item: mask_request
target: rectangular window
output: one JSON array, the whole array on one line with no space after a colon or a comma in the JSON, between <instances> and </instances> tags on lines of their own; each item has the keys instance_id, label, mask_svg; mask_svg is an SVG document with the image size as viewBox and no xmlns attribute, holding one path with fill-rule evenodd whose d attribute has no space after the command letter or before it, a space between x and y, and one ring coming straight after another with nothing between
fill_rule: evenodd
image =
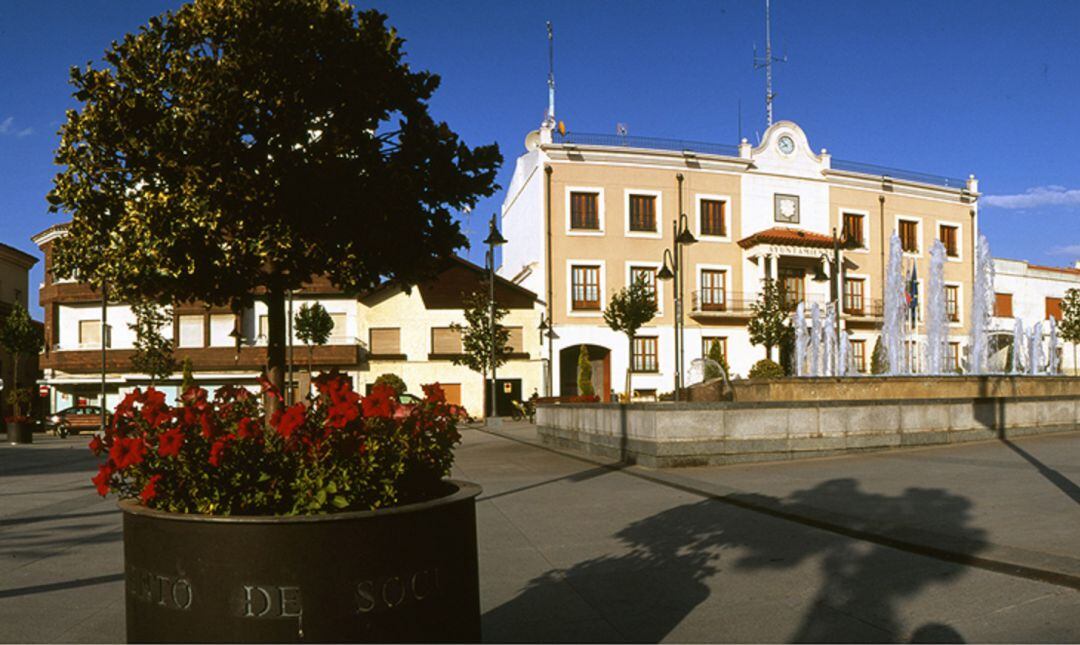
<instances>
[{"instance_id":1,"label":"rectangular window","mask_svg":"<svg viewBox=\"0 0 1080 645\"><path fill-rule=\"evenodd\" d=\"M570 198L571 210L571 230L599 230L598 199L598 194L591 192L571 192Z\"/></svg>"},{"instance_id":2,"label":"rectangular window","mask_svg":"<svg viewBox=\"0 0 1080 645\"><path fill-rule=\"evenodd\" d=\"M235 325L235 316L232 314L214 314L210 316L210 345L216 347L226 347L235 345L235 340L230 334L234 331Z\"/></svg>"},{"instance_id":3,"label":"rectangular window","mask_svg":"<svg viewBox=\"0 0 1080 645\"><path fill-rule=\"evenodd\" d=\"M330 336L331 339L341 340L347 338L347 314L343 313L328 313L333 323L333 324Z\"/></svg>"},{"instance_id":4,"label":"rectangular window","mask_svg":"<svg viewBox=\"0 0 1080 645\"><path fill-rule=\"evenodd\" d=\"M634 339L633 348L632 366L634 372L658 372L657 349L657 337L638 337Z\"/></svg>"},{"instance_id":5,"label":"rectangular window","mask_svg":"<svg viewBox=\"0 0 1080 645\"><path fill-rule=\"evenodd\" d=\"M726 291L725 280L726 272L722 270L702 269L701 274L701 297L700 302L702 311L722 311L726 310Z\"/></svg>"},{"instance_id":6,"label":"rectangular window","mask_svg":"<svg viewBox=\"0 0 1080 645\"><path fill-rule=\"evenodd\" d=\"M1060 323L1062 319L1062 312L1061 308L1062 298L1047 297L1045 300L1045 317L1049 318L1053 317L1056 322Z\"/></svg>"},{"instance_id":7,"label":"rectangular window","mask_svg":"<svg viewBox=\"0 0 1080 645\"><path fill-rule=\"evenodd\" d=\"M865 285L865 279L861 278L848 278L844 280L844 301L843 306L846 313L857 315L863 315L865 311L864 289Z\"/></svg>"},{"instance_id":8,"label":"rectangular window","mask_svg":"<svg viewBox=\"0 0 1080 645\"><path fill-rule=\"evenodd\" d=\"M854 369L861 373L867 372L866 359L866 340L851 340L850 344L852 365Z\"/></svg>"},{"instance_id":9,"label":"rectangular window","mask_svg":"<svg viewBox=\"0 0 1080 645\"><path fill-rule=\"evenodd\" d=\"M600 266L573 266L571 270L571 285L572 309L578 311L598 311L600 307Z\"/></svg>"},{"instance_id":10,"label":"rectangular window","mask_svg":"<svg viewBox=\"0 0 1080 645\"><path fill-rule=\"evenodd\" d=\"M860 248L865 246L863 231L864 216L862 214L850 213L843 213L843 237L852 245Z\"/></svg>"},{"instance_id":11,"label":"rectangular window","mask_svg":"<svg viewBox=\"0 0 1080 645\"><path fill-rule=\"evenodd\" d=\"M995 293L994 316L1011 318L1013 316L1012 309L1012 294Z\"/></svg>"},{"instance_id":12,"label":"rectangular window","mask_svg":"<svg viewBox=\"0 0 1080 645\"><path fill-rule=\"evenodd\" d=\"M958 240L958 227L949 225L939 225L939 238L945 248L946 256L954 258L959 257Z\"/></svg>"},{"instance_id":13,"label":"rectangular window","mask_svg":"<svg viewBox=\"0 0 1080 645\"><path fill-rule=\"evenodd\" d=\"M945 295L946 313L947 319L951 322L959 322L960 318L959 307L959 287L955 285L945 285Z\"/></svg>"},{"instance_id":14,"label":"rectangular window","mask_svg":"<svg viewBox=\"0 0 1080 645\"><path fill-rule=\"evenodd\" d=\"M945 353L945 366L947 371L952 372L956 371L960 364L960 342L949 342L947 350Z\"/></svg>"},{"instance_id":15,"label":"rectangular window","mask_svg":"<svg viewBox=\"0 0 1080 645\"><path fill-rule=\"evenodd\" d=\"M656 301L657 287L657 269L654 267L632 267L630 269L630 275L631 281L635 282L643 277L654 302Z\"/></svg>"},{"instance_id":16,"label":"rectangular window","mask_svg":"<svg viewBox=\"0 0 1080 645\"><path fill-rule=\"evenodd\" d=\"M511 353L524 353L524 342L523 327L508 327L507 330L509 334L507 345Z\"/></svg>"},{"instance_id":17,"label":"rectangular window","mask_svg":"<svg viewBox=\"0 0 1080 645\"><path fill-rule=\"evenodd\" d=\"M790 309L795 309L797 305L805 299L804 274L803 270L791 269L780 269L780 285L782 298L786 306Z\"/></svg>"},{"instance_id":18,"label":"rectangular window","mask_svg":"<svg viewBox=\"0 0 1080 645\"><path fill-rule=\"evenodd\" d=\"M400 328L373 328L369 330L370 346L370 353L378 355L401 355L400 332Z\"/></svg>"},{"instance_id":19,"label":"rectangular window","mask_svg":"<svg viewBox=\"0 0 1080 645\"><path fill-rule=\"evenodd\" d=\"M194 315L182 315L178 316L179 331L179 347L204 347L204 317L200 314Z\"/></svg>"},{"instance_id":20,"label":"rectangular window","mask_svg":"<svg viewBox=\"0 0 1080 645\"><path fill-rule=\"evenodd\" d=\"M656 221L656 197L643 195L629 195L630 216L629 229L634 232L656 232L657 228Z\"/></svg>"},{"instance_id":21,"label":"rectangular window","mask_svg":"<svg viewBox=\"0 0 1080 645\"><path fill-rule=\"evenodd\" d=\"M899 220L898 225L898 231L901 242L902 250L908 253L919 253L918 228L918 222L909 220Z\"/></svg>"},{"instance_id":22,"label":"rectangular window","mask_svg":"<svg viewBox=\"0 0 1080 645\"><path fill-rule=\"evenodd\" d=\"M460 330L449 327L439 327L437 328L432 328L432 353L445 355L454 354L460 354L462 351L462 344Z\"/></svg>"},{"instance_id":23,"label":"rectangular window","mask_svg":"<svg viewBox=\"0 0 1080 645\"><path fill-rule=\"evenodd\" d=\"M700 202L700 234L706 236L713 236L722 237L727 236L725 216L725 202L720 200L702 199Z\"/></svg>"},{"instance_id":24,"label":"rectangular window","mask_svg":"<svg viewBox=\"0 0 1080 645\"><path fill-rule=\"evenodd\" d=\"M713 342L719 343L721 354L724 358L726 362L727 358L727 337L702 337L702 358L708 358L712 349Z\"/></svg>"},{"instance_id":25,"label":"rectangular window","mask_svg":"<svg viewBox=\"0 0 1080 645\"><path fill-rule=\"evenodd\" d=\"M100 348L101 344L101 320L83 320L79 322L79 346L82 348Z\"/></svg>"}]
</instances>

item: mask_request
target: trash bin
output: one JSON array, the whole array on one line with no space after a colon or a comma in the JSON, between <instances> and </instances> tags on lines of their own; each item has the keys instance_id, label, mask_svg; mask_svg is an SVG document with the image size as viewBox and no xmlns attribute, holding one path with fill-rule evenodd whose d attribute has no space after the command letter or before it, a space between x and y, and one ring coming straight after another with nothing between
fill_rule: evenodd
<instances>
[{"instance_id":1,"label":"trash bin","mask_svg":"<svg viewBox=\"0 0 1080 645\"><path fill-rule=\"evenodd\" d=\"M33 442L33 431L34 423L26 421L11 421L6 424L8 442L13 445L18 444L28 444Z\"/></svg>"}]
</instances>

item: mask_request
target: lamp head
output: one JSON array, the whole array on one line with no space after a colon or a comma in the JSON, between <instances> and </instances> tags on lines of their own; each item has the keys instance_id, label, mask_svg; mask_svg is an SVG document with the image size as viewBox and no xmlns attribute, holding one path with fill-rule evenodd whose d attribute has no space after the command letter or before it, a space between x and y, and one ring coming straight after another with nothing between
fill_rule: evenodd
<instances>
[{"instance_id":1,"label":"lamp head","mask_svg":"<svg viewBox=\"0 0 1080 645\"><path fill-rule=\"evenodd\" d=\"M824 271L821 264L816 265L814 274L811 279L816 282L826 282L830 280L830 278Z\"/></svg>"},{"instance_id":2,"label":"lamp head","mask_svg":"<svg viewBox=\"0 0 1080 645\"><path fill-rule=\"evenodd\" d=\"M665 257L665 261L663 267L659 271L656 276L658 279L666 281L674 278L673 272L671 271Z\"/></svg>"},{"instance_id":3,"label":"lamp head","mask_svg":"<svg viewBox=\"0 0 1080 645\"><path fill-rule=\"evenodd\" d=\"M505 244L507 240L499 232L495 222L495 216L493 215L489 224L489 234L483 243L490 246L497 246Z\"/></svg>"}]
</instances>

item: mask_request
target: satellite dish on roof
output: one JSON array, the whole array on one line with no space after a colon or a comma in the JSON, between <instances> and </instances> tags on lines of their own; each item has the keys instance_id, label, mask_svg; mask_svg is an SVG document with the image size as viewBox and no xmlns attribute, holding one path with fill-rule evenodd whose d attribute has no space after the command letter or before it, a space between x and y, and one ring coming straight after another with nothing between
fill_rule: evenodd
<instances>
[{"instance_id":1,"label":"satellite dish on roof","mask_svg":"<svg viewBox=\"0 0 1080 645\"><path fill-rule=\"evenodd\" d=\"M540 143L540 134L538 130L535 130L530 132L526 135L524 143L526 151L531 151L537 149Z\"/></svg>"}]
</instances>

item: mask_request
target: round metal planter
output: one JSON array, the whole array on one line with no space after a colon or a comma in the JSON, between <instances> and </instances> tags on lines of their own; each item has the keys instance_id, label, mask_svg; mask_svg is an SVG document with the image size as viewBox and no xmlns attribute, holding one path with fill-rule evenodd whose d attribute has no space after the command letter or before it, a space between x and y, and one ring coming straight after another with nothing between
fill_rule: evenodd
<instances>
[{"instance_id":1,"label":"round metal planter","mask_svg":"<svg viewBox=\"0 0 1080 645\"><path fill-rule=\"evenodd\" d=\"M140 642L479 642L481 634L475 508L479 485L447 479L447 495L430 501L381 510L294 517L220 517L169 513L148 509L131 500L122 501L124 536L127 640Z\"/></svg>"},{"instance_id":2,"label":"round metal planter","mask_svg":"<svg viewBox=\"0 0 1080 645\"><path fill-rule=\"evenodd\" d=\"M6 432L9 443L13 445L18 444L28 444L33 442L33 434L34 424L27 422L6 422Z\"/></svg>"}]
</instances>

